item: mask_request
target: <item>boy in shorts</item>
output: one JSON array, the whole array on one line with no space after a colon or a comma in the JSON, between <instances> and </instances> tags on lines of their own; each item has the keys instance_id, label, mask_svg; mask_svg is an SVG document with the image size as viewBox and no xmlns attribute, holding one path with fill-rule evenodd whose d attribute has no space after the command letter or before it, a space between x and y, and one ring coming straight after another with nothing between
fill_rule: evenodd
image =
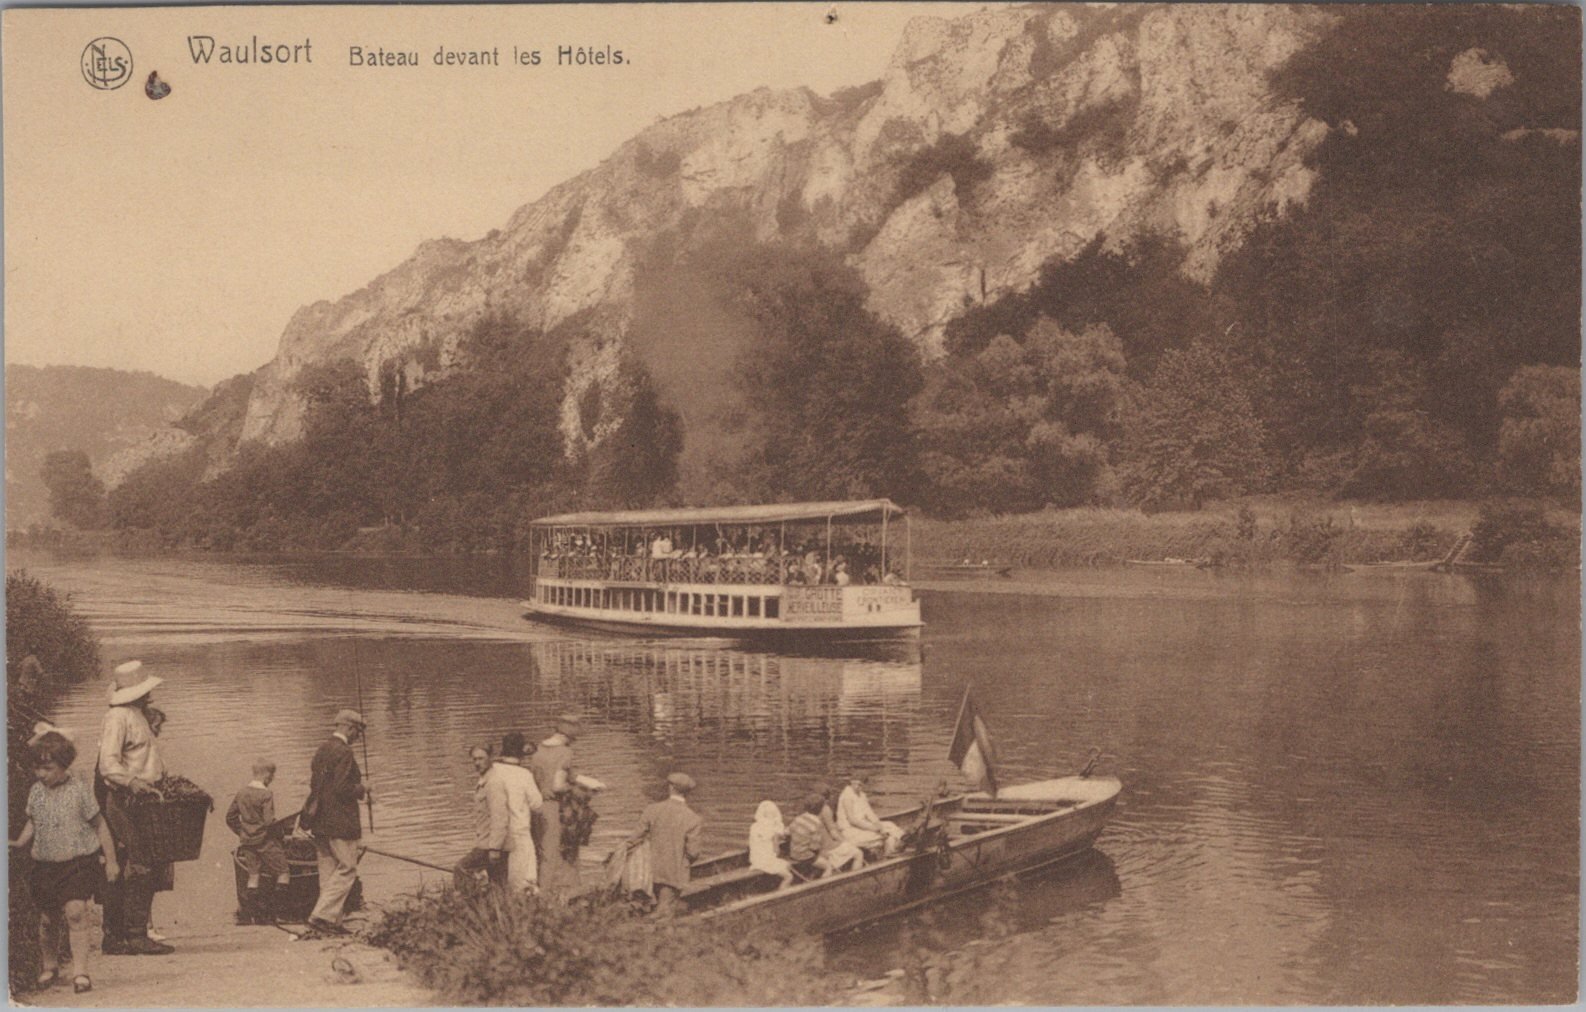
<instances>
[{"instance_id":1,"label":"boy in shorts","mask_svg":"<svg viewBox=\"0 0 1586 1012\"><path fill-rule=\"evenodd\" d=\"M261 875L270 876L277 887L286 887L290 881L290 873L283 844L275 827L275 811L272 793L269 788L276 771L275 763L261 758L253 763L254 780L237 792L226 815L226 823L239 837L237 860L249 877L238 919L240 923L268 923L272 918L260 895Z\"/></svg>"}]
</instances>

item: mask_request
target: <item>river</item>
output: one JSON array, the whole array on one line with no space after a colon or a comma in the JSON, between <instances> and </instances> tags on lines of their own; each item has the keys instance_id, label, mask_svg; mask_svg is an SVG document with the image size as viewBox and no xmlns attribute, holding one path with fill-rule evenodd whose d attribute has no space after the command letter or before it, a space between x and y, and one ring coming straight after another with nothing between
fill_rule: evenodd
<instances>
[{"instance_id":1,"label":"river","mask_svg":"<svg viewBox=\"0 0 1586 1012\"><path fill-rule=\"evenodd\" d=\"M692 801L707 821L707 851L741 845L760 799L789 805L815 783L865 769L878 808L913 803L955 772L944 759L956 709L967 686L995 735L1007 781L1076 771L1094 746L1126 790L1095 855L1012 890L1012 928L1036 958L1026 971L983 983L982 997L1068 1004L1555 1003L1575 1000L1579 941L1580 591L1578 579L1508 580L1415 572L1226 575L1181 568L1049 572L923 586L924 640L917 656L807 657L738 650L716 641L643 640L586 635L523 621L511 569L431 560L77 558L13 551L7 561L68 592L99 634L106 665L135 657L166 680L156 695L170 719L161 743L174 770L202 783L217 799L201 860L178 866L178 892L156 901L156 924L178 928L225 923L234 906L224 807L260 755L279 764L278 808L301 803L309 759L336 708L360 703L369 719L368 776L377 795L375 845L448 866L469 847L469 746L519 728L538 740L562 710L584 714L578 768L607 782L588 860L626 836L667 770L685 769L701 783ZM896 964L898 924L885 924L841 941L831 955L839 969L873 974ZM376 903L437 879L434 872L370 854L361 872ZM60 723L92 739L105 709L102 684L70 687L55 707ZM943 945L973 940L992 896L982 892L931 915Z\"/></svg>"}]
</instances>

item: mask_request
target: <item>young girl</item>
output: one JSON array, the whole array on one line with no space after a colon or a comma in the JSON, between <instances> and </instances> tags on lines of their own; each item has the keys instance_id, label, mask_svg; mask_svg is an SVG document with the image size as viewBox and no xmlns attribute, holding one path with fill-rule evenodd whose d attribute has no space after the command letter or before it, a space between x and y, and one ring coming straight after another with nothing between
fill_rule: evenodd
<instances>
[{"instance_id":1,"label":"young girl","mask_svg":"<svg viewBox=\"0 0 1586 1012\"><path fill-rule=\"evenodd\" d=\"M69 772L77 752L71 740L57 731L51 730L36 737L31 744L36 783L31 788L26 805L27 821L18 839L10 842L12 848L30 847L33 858L32 893L41 914L39 937L43 970L37 981L42 989L59 979L58 950L63 918L70 942L74 989L78 994L92 990L92 981L86 971L89 937L86 903L95 894L101 873L99 858L104 857L104 875L113 882L119 875L112 838L89 786Z\"/></svg>"}]
</instances>

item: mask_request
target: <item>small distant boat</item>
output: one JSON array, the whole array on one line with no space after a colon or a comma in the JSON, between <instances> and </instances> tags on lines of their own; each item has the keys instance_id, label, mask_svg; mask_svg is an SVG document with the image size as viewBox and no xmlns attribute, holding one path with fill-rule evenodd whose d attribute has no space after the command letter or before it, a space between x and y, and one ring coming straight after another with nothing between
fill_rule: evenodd
<instances>
[{"instance_id":1,"label":"small distant boat","mask_svg":"<svg viewBox=\"0 0 1586 1012\"><path fill-rule=\"evenodd\" d=\"M961 562L924 562L920 564L922 569L934 575L953 576L993 576L1006 577L1010 575L1012 567L987 561L975 562L965 560Z\"/></svg>"}]
</instances>

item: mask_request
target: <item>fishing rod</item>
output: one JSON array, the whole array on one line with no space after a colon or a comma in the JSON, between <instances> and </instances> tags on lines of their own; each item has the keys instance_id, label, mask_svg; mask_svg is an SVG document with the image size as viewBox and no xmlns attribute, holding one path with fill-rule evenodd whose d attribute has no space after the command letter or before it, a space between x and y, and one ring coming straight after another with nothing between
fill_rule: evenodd
<instances>
[{"instance_id":1,"label":"fishing rod","mask_svg":"<svg viewBox=\"0 0 1586 1012\"><path fill-rule=\"evenodd\" d=\"M361 670L358 660L357 638L353 641L354 668L359 710L366 722L368 718L361 684ZM367 781L371 776L371 769L369 763L367 726L359 731L363 754L363 774ZM369 829L372 834L375 830L372 796L366 789L366 807L368 815Z\"/></svg>"},{"instance_id":2,"label":"fishing rod","mask_svg":"<svg viewBox=\"0 0 1586 1012\"><path fill-rule=\"evenodd\" d=\"M453 873L454 869L390 851L364 845L363 849L367 852L403 861L449 874Z\"/></svg>"}]
</instances>

